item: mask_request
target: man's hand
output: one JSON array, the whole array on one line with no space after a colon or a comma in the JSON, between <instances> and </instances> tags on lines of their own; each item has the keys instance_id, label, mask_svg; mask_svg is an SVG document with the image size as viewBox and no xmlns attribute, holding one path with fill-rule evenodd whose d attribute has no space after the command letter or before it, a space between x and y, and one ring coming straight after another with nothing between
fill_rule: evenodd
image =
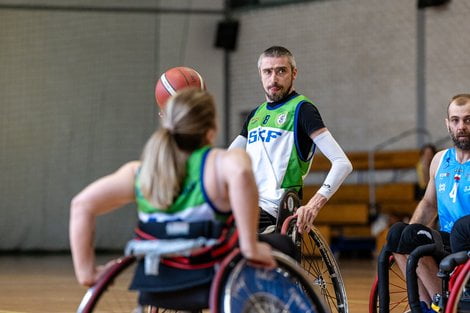
<instances>
[{"instance_id":1,"label":"man's hand","mask_svg":"<svg viewBox=\"0 0 470 313\"><path fill-rule=\"evenodd\" d=\"M299 207L296 212L297 214L297 224L298 230L301 234L302 232L309 231L312 226L314 221L320 210L327 202L327 198L320 194L316 193L305 206Z\"/></svg>"}]
</instances>

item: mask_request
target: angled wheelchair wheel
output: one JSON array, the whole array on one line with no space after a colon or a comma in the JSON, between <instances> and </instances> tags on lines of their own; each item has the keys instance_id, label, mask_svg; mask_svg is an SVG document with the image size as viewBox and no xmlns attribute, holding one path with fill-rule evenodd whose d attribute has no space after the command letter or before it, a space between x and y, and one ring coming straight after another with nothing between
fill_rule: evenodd
<instances>
[{"instance_id":1,"label":"angled wheelchair wheel","mask_svg":"<svg viewBox=\"0 0 470 313\"><path fill-rule=\"evenodd\" d=\"M389 282L388 286L389 302L388 308L385 309L387 313L401 313L408 312L410 309L408 302L408 297L407 292L406 281L400 269L394 260L393 256L388 257L388 278ZM376 313L380 312L379 281L377 276L371 288L369 300L369 313Z\"/></svg>"},{"instance_id":2,"label":"angled wheelchair wheel","mask_svg":"<svg viewBox=\"0 0 470 313\"><path fill-rule=\"evenodd\" d=\"M445 310L446 313L470 313L470 260L466 260L468 261L463 265L463 269L460 270L450 293L448 301Z\"/></svg>"},{"instance_id":3,"label":"angled wheelchair wheel","mask_svg":"<svg viewBox=\"0 0 470 313\"><path fill-rule=\"evenodd\" d=\"M276 251L273 252L278 265L277 269L269 270L249 265L237 249L233 251L223 262L213 282L210 303L212 313L247 313L262 312L279 313L283 312L298 313L326 313L325 309L305 274L298 266L296 262L287 256Z\"/></svg>"},{"instance_id":4,"label":"angled wheelchair wheel","mask_svg":"<svg viewBox=\"0 0 470 313\"><path fill-rule=\"evenodd\" d=\"M308 272L314 283L320 287L321 293L331 312L348 313L348 305L346 292L343 280L337 262L328 245L317 228L313 227L309 233L302 236L301 245L302 256L301 263L302 267Z\"/></svg>"},{"instance_id":5,"label":"angled wheelchair wheel","mask_svg":"<svg viewBox=\"0 0 470 313\"><path fill-rule=\"evenodd\" d=\"M347 296L344 283L336 260L327 242L316 227L312 227L309 233L301 235L296 231L296 219L294 215L286 219L281 232L290 236L298 247L301 254L301 267L308 273L309 281L320 288L321 297L326 307L333 313L345 313L349 312L348 305Z\"/></svg>"},{"instance_id":6,"label":"angled wheelchair wheel","mask_svg":"<svg viewBox=\"0 0 470 313\"><path fill-rule=\"evenodd\" d=\"M177 312L160 308L144 307L138 306L138 293L130 290L128 288L133 277L136 265L137 265L136 258L132 256L127 256L117 260L116 264L112 266L94 286L89 288L80 303L77 313L88 313L93 312L97 313L101 312L112 313L122 312L122 313L171 312Z\"/></svg>"}]
</instances>

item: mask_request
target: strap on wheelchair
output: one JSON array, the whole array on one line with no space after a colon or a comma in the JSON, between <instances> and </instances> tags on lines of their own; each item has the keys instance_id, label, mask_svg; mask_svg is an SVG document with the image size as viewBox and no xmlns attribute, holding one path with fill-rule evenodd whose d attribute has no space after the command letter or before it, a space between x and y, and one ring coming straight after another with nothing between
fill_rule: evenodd
<instances>
[{"instance_id":1,"label":"strap on wheelchair","mask_svg":"<svg viewBox=\"0 0 470 313\"><path fill-rule=\"evenodd\" d=\"M410 307L412 313L420 313L421 309L418 288L418 279L416 271L418 265L419 259L425 256L431 256L440 259L444 258L447 254L441 235L437 230L431 229L433 240L434 243L423 245L416 248L411 252L407 260L406 271L406 278L408 300Z\"/></svg>"},{"instance_id":2,"label":"strap on wheelchair","mask_svg":"<svg viewBox=\"0 0 470 313\"><path fill-rule=\"evenodd\" d=\"M431 228L433 240L435 244L435 248L432 255L440 260L447 256L449 253L446 251L442 236L437 230Z\"/></svg>"},{"instance_id":3,"label":"strap on wheelchair","mask_svg":"<svg viewBox=\"0 0 470 313\"><path fill-rule=\"evenodd\" d=\"M158 274L158 265L161 263L174 268L191 270L212 267L231 251L238 244L238 234L235 228L235 223L232 215L220 230L217 238L212 238L214 234L213 230L218 227L219 223L214 226L204 225L199 222L196 224L188 222L186 226L178 225L181 229L185 228L189 230L211 229L209 233L205 233L203 237L199 231L191 231L181 238L171 235L164 238L158 238L148 233L139 228L135 229L136 239L130 241L126 250L126 254L145 255L146 274ZM162 228L167 230L172 227L169 223L160 223L156 227L153 225L155 229ZM205 223L214 223L212 222L202 222ZM161 235L165 232L159 232Z\"/></svg>"},{"instance_id":4,"label":"strap on wheelchair","mask_svg":"<svg viewBox=\"0 0 470 313\"><path fill-rule=\"evenodd\" d=\"M423 245L416 248L410 253L407 260L406 269L406 278L407 292L408 300L410 307L412 313L421 313L421 310L418 287L418 277L416 271L418 265L419 259L425 256L431 256L439 260L443 258L447 255L441 234L437 230L431 229L433 243Z\"/></svg>"},{"instance_id":5,"label":"strap on wheelchair","mask_svg":"<svg viewBox=\"0 0 470 313\"><path fill-rule=\"evenodd\" d=\"M145 268L145 273L148 275L158 275L158 268L162 257L176 255L189 256L193 250L203 247L211 247L216 243L216 239L210 239L201 237L196 239L172 239L164 240L166 239L154 240L132 240L127 243L125 250L125 255L144 256Z\"/></svg>"},{"instance_id":6,"label":"strap on wheelchair","mask_svg":"<svg viewBox=\"0 0 470 313\"><path fill-rule=\"evenodd\" d=\"M146 222L148 223L139 222L139 226L134 229L135 237L143 240L166 239L192 239L200 237L213 238L219 238L222 234L223 230L233 224L232 218L224 223L220 222L210 221L186 222L181 221L161 222Z\"/></svg>"}]
</instances>

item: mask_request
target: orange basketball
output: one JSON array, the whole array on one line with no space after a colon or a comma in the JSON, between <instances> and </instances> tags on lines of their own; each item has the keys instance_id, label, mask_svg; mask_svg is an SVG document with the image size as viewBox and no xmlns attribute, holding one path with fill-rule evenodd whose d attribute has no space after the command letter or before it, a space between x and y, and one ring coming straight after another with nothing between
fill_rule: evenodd
<instances>
[{"instance_id":1,"label":"orange basketball","mask_svg":"<svg viewBox=\"0 0 470 313\"><path fill-rule=\"evenodd\" d=\"M190 87L196 87L201 89L205 89L205 85L202 76L195 70L191 68L187 67L175 67L168 70L162 74L157 83L155 89L155 94L156 102L162 110L167 100L178 91L185 88Z\"/></svg>"}]
</instances>

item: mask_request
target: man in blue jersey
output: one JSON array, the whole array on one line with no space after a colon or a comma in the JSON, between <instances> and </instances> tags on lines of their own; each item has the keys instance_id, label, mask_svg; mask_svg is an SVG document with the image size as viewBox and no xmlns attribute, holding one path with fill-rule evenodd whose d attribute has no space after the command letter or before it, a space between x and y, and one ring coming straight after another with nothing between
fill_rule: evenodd
<instances>
[{"instance_id":1,"label":"man in blue jersey","mask_svg":"<svg viewBox=\"0 0 470 313\"><path fill-rule=\"evenodd\" d=\"M446 249L450 252L454 252L470 250L470 94L460 94L453 97L449 103L447 109L446 125L451 138L454 143L454 147L440 151L433 158L430 168L430 179L423 198L419 203L411 219L410 224L398 223L392 226L388 235L388 244L394 253L395 259L405 274L407 255L418 246L435 242L434 237L440 235ZM440 280L437 276L438 269L436 260L432 257L422 257L417 270L420 299L423 312L435 312L428 308L432 296L440 291ZM436 215L438 218L439 234L434 233L429 229L433 226Z\"/></svg>"},{"instance_id":2,"label":"man in blue jersey","mask_svg":"<svg viewBox=\"0 0 470 313\"><path fill-rule=\"evenodd\" d=\"M240 134L232 143L229 149L236 147L245 148L252 160L253 168L260 195L259 205L261 209L259 227L260 231L276 223L277 212L283 195L286 190L293 189L300 192L303 185L303 180L309 171L316 146L332 163L330 170L321 187L305 205L297 209L299 232L307 231L313 224L315 218L320 210L339 187L352 169L351 163L339 145L325 126L318 110L311 100L295 91L293 84L297 76L297 69L295 60L290 51L283 47L273 46L264 51L258 59L258 69L266 97L266 101L253 110L247 118Z\"/></svg>"}]
</instances>

